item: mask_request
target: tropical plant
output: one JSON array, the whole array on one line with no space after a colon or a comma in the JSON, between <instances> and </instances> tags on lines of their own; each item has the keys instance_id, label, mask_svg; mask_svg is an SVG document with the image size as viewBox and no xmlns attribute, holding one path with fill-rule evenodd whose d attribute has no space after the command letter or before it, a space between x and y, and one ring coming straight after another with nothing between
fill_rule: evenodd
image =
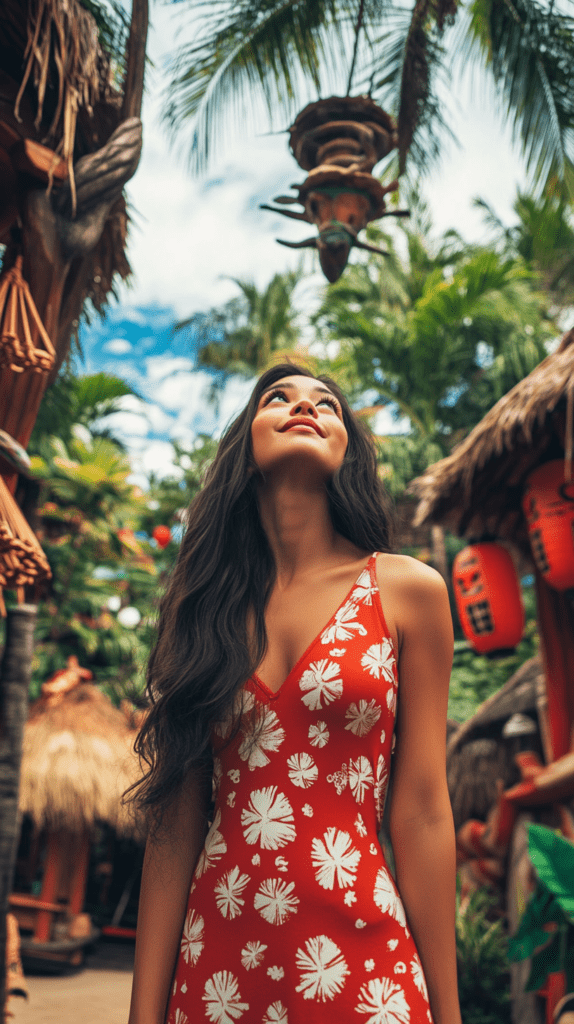
<instances>
[{"instance_id":1,"label":"tropical plant","mask_svg":"<svg viewBox=\"0 0 574 1024\"><path fill-rule=\"evenodd\" d=\"M195 17L193 42L179 48L172 59L172 79L166 92L165 118L174 133L191 121L191 159L196 167L204 166L214 141L223 135L223 116L245 111L247 97L262 97L270 112L291 119L296 106L313 93L367 91L398 119L398 170L404 171L408 155L419 172L426 172L439 153L447 116L436 89L441 78L452 83L451 55L475 61L493 80L502 112L511 123L534 179L542 184L554 174L574 192L574 104L571 87L571 71L574 55L574 20L549 0L472 0L466 7L453 0L417 0L409 6L369 0L252 0L213 0L199 9L190 2ZM444 30L458 20L455 31Z\"/></svg>"},{"instance_id":2,"label":"tropical plant","mask_svg":"<svg viewBox=\"0 0 574 1024\"><path fill-rule=\"evenodd\" d=\"M561 835L542 825L529 823L528 827L528 852L537 874L537 884L523 913L517 931L510 940L508 954L510 959L516 961L532 957L531 969L525 991L537 991L542 988L549 974L561 971L565 971L567 992L574 992L574 844Z\"/></svg>"},{"instance_id":3,"label":"tropical plant","mask_svg":"<svg viewBox=\"0 0 574 1024\"><path fill-rule=\"evenodd\" d=\"M241 293L219 307L195 314L176 325L176 330L188 329L192 332L197 350L197 365L215 371L215 385L220 388L231 374L245 379L254 376L267 366L272 356L284 351L293 349L299 338L298 313L293 303L294 292L303 274L300 269L275 274L267 286L261 290L252 281L232 278Z\"/></svg>"},{"instance_id":4,"label":"tropical plant","mask_svg":"<svg viewBox=\"0 0 574 1024\"><path fill-rule=\"evenodd\" d=\"M93 436L106 437L121 446L121 442L104 422L105 418L121 408L119 400L127 395L139 397L132 387L120 378L102 372L90 375L76 375L71 366L66 364L44 395L28 447L29 454L39 454L41 439L51 436L58 437L65 445L71 441L74 427L80 424L87 428Z\"/></svg>"},{"instance_id":5,"label":"tropical plant","mask_svg":"<svg viewBox=\"0 0 574 1024\"><path fill-rule=\"evenodd\" d=\"M462 1020L467 1024L510 1024L510 977L507 959L507 942L502 921L494 916L497 899L482 888L471 893L465 909L461 912L460 883L457 879L456 944L458 975L458 989Z\"/></svg>"}]
</instances>

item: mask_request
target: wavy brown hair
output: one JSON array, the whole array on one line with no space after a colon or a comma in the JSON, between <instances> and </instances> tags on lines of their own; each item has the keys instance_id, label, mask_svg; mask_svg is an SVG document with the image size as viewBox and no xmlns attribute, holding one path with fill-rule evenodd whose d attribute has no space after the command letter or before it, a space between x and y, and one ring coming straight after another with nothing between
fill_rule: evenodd
<instances>
[{"instance_id":1,"label":"wavy brown hair","mask_svg":"<svg viewBox=\"0 0 574 1024\"><path fill-rule=\"evenodd\" d=\"M229 719L237 696L262 659L267 645L264 612L275 580L276 570L272 552L261 524L256 494L258 470L252 455L251 426L263 392L280 379L296 375L316 377L308 368L285 362L266 371L257 382L246 407L223 434L215 459L206 475L204 486L191 503L180 551L160 605L158 635L147 665L147 692L150 708L134 746L146 768L143 778L131 791L131 798L159 825L165 808L188 773L206 777L211 767L211 733L214 725ZM327 386L340 402L349 441L342 464L326 485L333 528L363 551L391 551L392 515L388 498L377 473L375 444L368 429L356 418L336 382L322 374L316 378ZM248 611L254 623L254 636L248 637Z\"/></svg>"}]
</instances>

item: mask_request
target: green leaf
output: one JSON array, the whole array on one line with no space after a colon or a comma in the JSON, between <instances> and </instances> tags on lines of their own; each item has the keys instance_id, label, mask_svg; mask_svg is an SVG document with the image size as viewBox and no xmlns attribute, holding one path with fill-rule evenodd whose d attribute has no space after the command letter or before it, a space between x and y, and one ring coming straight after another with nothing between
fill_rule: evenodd
<instances>
[{"instance_id":1,"label":"green leaf","mask_svg":"<svg viewBox=\"0 0 574 1024\"><path fill-rule=\"evenodd\" d=\"M567 918L574 923L574 844L545 826L531 823L528 827L528 845L530 857L540 880L555 897Z\"/></svg>"},{"instance_id":2,"label":"green leaf","mask_svg":"<svg viewBox=\"0 0 574 1024\"><path fill-rule=\"evenodd\" d=\"M559 936L555 936L552 942L544 950L533 956L531 969L529 977L525 987L525 991L538 991L544 984L549 974L561 970L560 945Z\"/></svg>"},{"instance_id":3,"label":"green leaf","mask_svg":"<svg viewBox=\"0 0 574 1024\"><path fill-rule=\"evenodd\" d=\"M542 926L546 924L562 924L564 919L560 908L553 896L543 884L539 882L523 913L516 933L509 939L508 950L509 959L513 961L523 960L532 955L540 946L547 946L552 939L552 934L544 930Z\"/></svg>"}]
</instances>

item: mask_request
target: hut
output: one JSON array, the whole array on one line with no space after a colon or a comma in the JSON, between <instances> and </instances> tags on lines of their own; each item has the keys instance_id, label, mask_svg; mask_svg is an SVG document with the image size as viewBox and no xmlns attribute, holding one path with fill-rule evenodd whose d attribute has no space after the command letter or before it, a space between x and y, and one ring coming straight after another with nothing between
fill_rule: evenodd
<instances>
[{"instance_id":1,"label":"hut","mask_svg":"<svg viewBox=\"0 0 574 1024\"><path fill-rule=\"evenodd\" d=\"M22 936L22 955L26 960L81 963L84 947L97 936L88 914L83 913L91 844L96 823L108 823L119 836L138 836L138 825L130 811L122 803L122 793L138 777L139 766L132 748L135 734L127 719L89 679L92 674L79 667L76 658L70 657L67 669L59 672L43 685L41 695L31 706L24 734L20 797L20 811L33 824L25 853L21 855L18 875L30 882L41 874L40 894L16 891L10 897L11 909L17 918Z\"/></svg>"},{"instance_id":2,"label":"hut","mask_svg":"<svg viewBox=\"0 0 574 1024\"><path fill-rule=\"evenodd\" d=\"M539 666L523 666L522 684L515 677L449 740L449 768L452 788L469 774L474 756L482 768L496 748L485 746L491 729L509 712L530 717L534 711L538 732L524 733L512 765L507 758L491 763L482 780L485 784L479 807L475 784L454 797L457 817L457 854L466 871L474 869L474 881L497 881L506 891L506 910L511 929L517 924L517 891L522 885L522 903L531 881L528 876L524 824L532 814L574 840L574 823L568 806L574 796L574 605L571 591L548 584L546 568L532 545L523 503L528 478L544 464L561 460L564 467L560 499L563 504L573 500L572 469L574 393L574 329L566 333L557 349L499 401L449 456L432 466L410 486L418 501L414 525L437 524L469 540L495 539L511 549L522 565L527 563L535 581L540 652ZM513 1021L527 1024L540 1019L532 998L521 990L523 980L513 971ZM564 993L564 975L551 975L544 989L547 1020ZM471 738L485 749L472 752ZM551 514L559 511L557 500Z\"/></svg>"}]
</instances>

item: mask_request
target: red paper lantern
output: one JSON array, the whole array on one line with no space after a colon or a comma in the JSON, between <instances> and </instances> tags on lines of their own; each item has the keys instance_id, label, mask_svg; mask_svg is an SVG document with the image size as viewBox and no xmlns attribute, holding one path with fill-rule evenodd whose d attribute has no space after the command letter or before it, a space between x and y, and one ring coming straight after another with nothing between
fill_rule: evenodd
<instances>
[{"instance_id":1,"label":"red paper lantern","mask_svg":"<svg viewBox=\"0 0 574 1024\"><path fill-rule=\"evenodd\" d=\"M171 542L171 532L170 528L164 525L158 525L153 530L152 535L161 549L165 548Z\"/></svg>"},{"instance_id":2,"label":"red paper lantern","mask_svg":"<svg viewBox=\"0 0 574 1024\"><path fill-rule=\"evenodd\" d=\"M523 498L523 508L527 523L533 557L537 567L547 583L557 591L566 591L574 587L574 480L566 483L564 461L559 459L541 465L528 477Z\"/></svg>"},{"instance_id":3,"label":"red paper lantern","mask_svg":"<svg viewBox=\"0 0 574 1024\"><path fill-rule=\"evenodd\" d=\"M512 649L520 642L524 627L524 610L519 583L511 556L505 548L494 542L482 542L467 546L455 556L453 568L453 584L458 614L464 635L477 653L486 654Z\"/></svg>"}]
</instances>

